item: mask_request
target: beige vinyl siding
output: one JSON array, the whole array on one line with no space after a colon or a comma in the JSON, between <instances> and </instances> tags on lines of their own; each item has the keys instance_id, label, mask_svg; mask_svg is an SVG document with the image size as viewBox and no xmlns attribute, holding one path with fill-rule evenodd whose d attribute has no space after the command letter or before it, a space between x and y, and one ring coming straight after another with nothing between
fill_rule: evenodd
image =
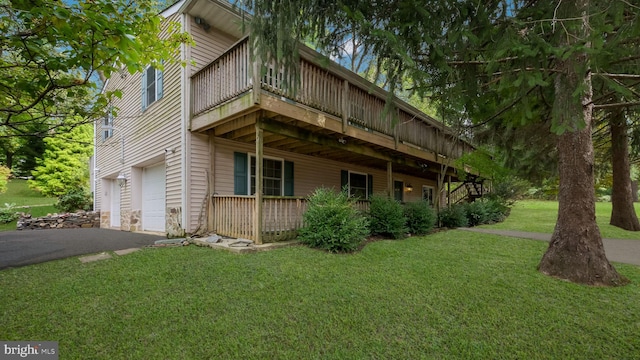
<instances>
[{"instance_id":1,"label":"beige vinyl siding","mask_svg":"<svg viewBox=\"0 0 640 360\"><path fill-rule=\"evenodd\" d=\"M189 209L186 230L188 232L193 232L200 224L198 223L201 210L206 216L206 209L203 209L207 194L207 177L210 171L209 137L205 134L191 133L187 137L190 137L190 156L187 165L189 187L188 188L189 193L188 204ZM201 226L207 226L204 222Z\"/></svg>"},{"instance_id":2,"label":"beige vinyl siding","mask_svg":"<svg viewBox=\"0 0 640 360\"><path fill-rule=\"evenodd\" d=\"M207 32L195 23L192 17L187 17L190 24L191 34L195 44L191 49L191 59L195 61L195 66L191 66L192 74L208 64L220 56L238 40L227 34L215 28L215 23Z\"/></svg>"},{"instance_id":3,"label":"beige vinyl siding","mask_svg":"<svg viewBox=\"0 0 640 360\"><path fill-rule=\"evenodd\" d=\"M294 162L294 196L306 196L310 194L317 188L322 186L332 188L339 189L341 184L341 170L346 170L369 174L373 174L373 193L387 193L387 177L386 170L373 169L361 166L343 163L330 160L265 148L264 155ZM255 147L250 144L236 142L220 138L215 138L215 192L222 195L232 195L234 191L234 152L255 153ZM422 185L436 187L435 182L430 180L398 173L394 173L394 180L401 180L412 185L414 189L411 193L405 192L405 201L416 201L420 199Z\"/></svg>"},{"instance_id":4,"label":"beige vinyl siding","mask_svg":"<svg viewBox=\"0 0 640 360\"><path fill-rule=\"evenodd\" d=\"M132 209L132 178L132 168L140 168L164 162L166 169L166 207L177 207L181 206L181 196L180 127L180 80L181 66L177 63L167 63L163 73L163 97L148 106L143 113L141 105L141 73L130 74L124 70L121 74L115 73L109 80L106 90L111 91L119 88L123 94L121 99L115 98L113 104L118 110L114 122L113 136L106 141L102 141L98 131L97 146L97 166L100 170L97 178L115 178L121 171L128 180L127 186L122 189L121 206L122 211L139 210L139 201L133 201L137 207ZM109 196L108 189L102 189L101 181L98 181L98 207L102 204L101 199ZM170 21L179 21L179 14L174 14L163 23L165 31ZM176 148L176 153L164 155L166 148ZM124 138L124 163L121 162L122 142ZM136 192L133 196L138 197L142 195ZM179 59L179 52L175 55ZM162 36L167 36L164 31Z\"/></svg>"}]
</instances>

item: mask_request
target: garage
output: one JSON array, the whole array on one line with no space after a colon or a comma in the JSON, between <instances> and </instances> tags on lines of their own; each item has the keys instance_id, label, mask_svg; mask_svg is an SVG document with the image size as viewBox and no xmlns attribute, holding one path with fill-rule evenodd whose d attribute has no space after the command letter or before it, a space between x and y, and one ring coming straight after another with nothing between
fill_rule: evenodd
<instances>
[{"instance_id":1,"label":"garage","mask_svg":"<svg viewBox=\"0 0 640 360\"><path fill-rule=\"evenodd\" d=\"M155 166L144 168L142 175L142 229L146 231L154 231L165 232L165 226L165 168L163 163Z\"/></svg>"}]
</instances>

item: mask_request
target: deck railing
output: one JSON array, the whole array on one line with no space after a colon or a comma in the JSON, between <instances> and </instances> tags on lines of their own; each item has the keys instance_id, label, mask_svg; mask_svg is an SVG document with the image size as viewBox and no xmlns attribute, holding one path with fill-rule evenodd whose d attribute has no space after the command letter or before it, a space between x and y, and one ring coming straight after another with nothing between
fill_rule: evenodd
<instances>
[{"instance_id":1,"label":"deck railing","mask_svg":"<svg viewBox=\"0 0 640 360\"><path fill-rule=\"evenodd\" d=\"M229 49L222 55L212 62L192 75L192 112L194 115L202 113L214 107L234 98L247 91L252 87L249 68L250 64L248 43L246 40L239 42L234 46Z\"/></svg>"},{"instance_id":2,"label":"deck railing","mask_svg":"<svg viewBox=\"0 0 640 360\"><path fill-rule=\"evenodd\" d=\"M334 67L330 69L319 66L315 62L317 57L310 50L301 52L300 74L300 82L294 91L286 87L282 72L272 64L268 64L262 68L261 89L290 99L305 105L346 120L348 125L393 137L399 142L405 143L446 157L457 158L473 149L471 145L457 138L453 131L397 98L394 102L395 112L385 111L388 93L345 69ZM248 37L239 42L218 58L192 76L192 113L195 117L252 89L251 63Z\"/></svg>"},{"instance_id":3,"label":"deck railing","mask_svg":"<svg viewBox=\"0 0 640 360\"><path fill-rule=\"evenodd\" d=\"M287 197L265 196L263 200L262 241L266 243L296 239L299 230L303 225L303 215L307 208L307 200L302 197ZM214 229L219 235L256 240L253 229L255 209L255 196L235 196L215 195L213 199L214 217ZM369 207L369 201L357 201L354 206L361 211L367 211Z\"/></svg>"}]
</instances>

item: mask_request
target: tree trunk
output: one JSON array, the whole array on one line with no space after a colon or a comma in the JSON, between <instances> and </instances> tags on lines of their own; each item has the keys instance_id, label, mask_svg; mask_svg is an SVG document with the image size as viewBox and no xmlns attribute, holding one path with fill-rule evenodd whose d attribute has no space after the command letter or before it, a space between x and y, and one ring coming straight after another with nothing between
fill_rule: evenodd
<instances>
[{"instance_id":1,"label":"tree trunk","mask_svg":"<svg viewBox=\"0 0 640 360\"><path fill-rule=\"evenodd\" d=\"M613 181L611 202L612 200L612 208L610 224L631 231L640 231L640 223L636 215L633 203L632 186L631 182L626 119L622 110L611 112L609 122L611 134L612 158Z\"/></svg>"},{"instance_id":2,"label":"tree trunk","mask_svg":"<svg viewBox=\"0 0 640 360\"><path fill-rule=\"evenodd\" d=\"M595 220L595 200L593 166L594 156L591 134L593 109L591 77L589 69L588 55L584 52L576 52L570 56L556 59L555 95L553 109L555 123L567 129L558 139L558 151L560 184L559 189L559 208L557 222L549 246L538 267L542 273L581 284L611 286L624 284L628 281L618 274L606 258L600 232ZM559 46L567 48L588 35L588 0L564 1L559 4L558 18L563 19L582 17L582 24L563 23L557 37ZM573 94L578 89L582 89L581 99L576 99Z\"/></svg>"},{"instance_id":3,"label":"tree trunk","mask_svg":"<svg viewBox=\"0 0 640 360\"><path fill-rule=\"evenodd\" d=\"M13 160L14 153L7 151L5 153L6 163L6 167L12 170Z\"/></svg>"}]
</instances>

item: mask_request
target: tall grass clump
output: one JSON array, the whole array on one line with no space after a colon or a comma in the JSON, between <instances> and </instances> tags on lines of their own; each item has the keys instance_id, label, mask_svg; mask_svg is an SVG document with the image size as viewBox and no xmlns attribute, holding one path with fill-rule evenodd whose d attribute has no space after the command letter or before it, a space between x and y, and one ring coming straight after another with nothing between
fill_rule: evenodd
<instances>
[{"instance_id":1,"label":"tall grass clump","mask_svg":"<svg viewBox=\"0 0 640 360\"><path fill-rule=\"evenodd\" d=\"M349 197L346 192L336 192L331 189L319 188L308 198L308 210L303 214L304 226L300 229L298 238L300 242L314 248L318 248L331 252L350 252L356 250L369 234L367 219L355 207L355 200Z\"/></svg>"},{"instance_id":2,"label":"tall grass clump","mask_svg":"<svg viewBox=\"0 0 640 360\"><path fill-rule=\"evenodd\" d=\"M424 201L419 201L415 202L409 202L404 205L404 214L406 221L406 226L409 232L414 235L424 235L430 232L434 227L436 225L437 217L435 212L428 202Z\"/></svg>"},{"instance_id":3,"label":"tall grass clump","mask_svg":"<svg viewBox=\"0 0 640 360\"><path fill-rule=\"evenodd\" d=\"M373 195L370 200L369 216L370 228L371 233L377 235L390 236L396 239L404 237L407 231L403 208L401 204L397 201L388 197L379 195Z\"/></svg>"}]
</instances>

